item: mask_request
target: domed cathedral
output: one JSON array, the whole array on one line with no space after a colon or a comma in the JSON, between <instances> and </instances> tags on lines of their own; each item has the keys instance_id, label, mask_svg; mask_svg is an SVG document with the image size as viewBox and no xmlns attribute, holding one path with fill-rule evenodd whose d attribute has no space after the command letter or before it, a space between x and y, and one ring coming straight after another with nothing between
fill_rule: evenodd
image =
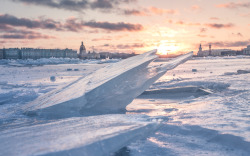
<instances>
[{"instance_id":1,"label":"domed cathedral","mask_svg":"<svg viewBox=\"0 0 250 156\"><path fill-rule=\"evenodd\" d=\"M79 58L82 59L86 59L87 55L85 46L84 45L82 41L81 44L79 51Z\"/></svg>"},{"instance_id":2,"label":"domed cathedral","mask_svg":"<svg viewBox=\"0 0 250 156\"><path fill-rule=\"evenodd\" d=\"M79 51L79 58L82 59L100 59L100 54L93 51L92 53L88 52L87 54L86 49L82 41L81 44Z\"/></svg>"},{"instance_id":3,"label":"domed cathedral","mask_svg":"<svg viewBox=\"0 0 250 156\"><path fill-rule=\"evenodd\" d=\"M86 49L83 43L84 42L81 42L80 51L79 49L80 53L80 54L84 54L85 53L86 55Z\"/></svg>"}]
</instances>

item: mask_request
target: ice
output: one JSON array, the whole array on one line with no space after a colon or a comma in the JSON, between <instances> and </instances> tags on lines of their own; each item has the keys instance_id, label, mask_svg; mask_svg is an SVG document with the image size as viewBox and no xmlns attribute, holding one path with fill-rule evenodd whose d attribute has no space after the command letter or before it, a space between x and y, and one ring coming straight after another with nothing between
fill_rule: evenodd
<instances>
[{"instance_id":1,"label":"ice","mask_svg":"<svg viewBox=\"0 0 250 156\"><path fill-rule=\"evenodd\" d=\"M127 107L128 113L135 113L144 114L152 116L167 116L169 119L155 134L150 136L146 141L138 141L133 143L128 146L128 150L130 150L130 155L140 156L155 155L226 155L230 156L239 155L246 156L250 155L249 147L250 145L250 124L249 119L250 115L249 111L250 107L250 88L249 73L243 74L237 74L236 70L246 70L250 68L249 57L244 57L240 58L234 57L229 58L196 58L185 63L170 71L162 77L147 90L149 94L142 98L137 98ZM204 89L208 89L212 92L206 95L198 96L189 96L197 92L185 92L185 88L190 86ZM171 92L164 96L159 94L151 95L156 91L163 91ZM172 93L175 87L180 89L178 93ZM198 69L197 73L194 75L190 69ZM232 74L225 75L225 73L232 73L236 74Z\"/></svg>"},{"instance_id":2,"label":"ice","mask_svg":"<svg viewBox=\"0 0 250 156\"><path fill-rule=\"evenodd\" d=\"M129 146L130 151L130 155L142 156L155 155L166 156L164 155L171 156L179 155L183 156L196 155L203 156L204 155L221 156L219 155L234 156L239 155L244 156L248 156L250 152L249 148L250 144L249 142L245 141L240 137L232 135L226 134L222 134L217 131L200 127L201 126L181 125L176 125L166 124L161 127L156 133L150 136L147 140L142 142L141 140L135 142Z\"/></svg>"},{"instance_id":3,"label":"ice","mask_svg":"<svg viewBox=\"0 0 250 156\"><path fill-rule=\"evenodd\" d=\"M39 116L49 118L59 118L84 115L91 115L117 113L126 113L126 107L132 100L138 96L152 84L169 70L186 61L192 56L192 52L181 56L166 63L156 66L148 66L149 63L158 57L155 55L156 49L143 54L130 58L100 69L93 73L85 77L81 77L77 80L59 89L50 92L40 97L36 100L24 106L23 109L29 116Z\"/></svg>"},{"instance_id":4,"label":"ice","mask_svg":"<svg viewBox=\"0 0 250 156\"><path fill-rule=\"evenodd\" d=\"M40 59L33 60L33 59L22 60L24 59L18 60L1 60L0 64L4 65L8 65L17 67L30 66L36 66L49 65L66 64L75 64L86 63L93 64L100 63L98 64L112 63L120 61L119 59L114 59L96 60L83 60L72 58L42 58Z\"/></svg>"},{"instance_id":5,"label":"ice","mask_svg":"<svg viewBox=\"0 0 250 156\"><path fill-rule=\"evenodd\" d=\"M170 70L148 88L144 95L138 97L126 107L126 114L111 114L81 117L77 116L55 120L24 115L22 110L25 105L38 97L42 97L49 92L57 90L68 84L73 83L82 77L86 77L93 74L103 67L108 69L117 61L102 64L101 61L91 61L72 63L64 63L52 65L46 63L42 66L21 64L13 60L0 60L0 155L40 155L28 153L38 151L44 155L61 155L65 154L72 155L85 155L77 151L79 148L83 152L90 151L97 155L108 155L122 148L131 156L168 155L225 155L232 156L236 155L249 156L250 130L249 112L250 108L250 88L249 73L237 74L238 70L248 71L250 67L249 56L231 57L218 57L194 58L172 70ZM159 61L151 62L144 71L140 78L143 83L146 74L151 73L146 85L152 84L151 79L166 68L162 68L173 59L162 59ZM128 80L135 80L137 70L131 70L126 71L133 78L121 77ZM55 82L50 81L51 76L57 77ZM193 73L191 69L197 69L198 72ZM112 77L112 82L116 78L122 75ZM73 71L66 71L69 67ZM99 86L107 84L109 80ZM121 89L115 92L122 93ZM51 62L56 61L51 58ZM135 114L145 114L145 116ZM35 144L35 148L30 147ZM12 154L4 154L10 152Z\"/></svg>"},{"instance_id":6,"label":"ice","mask_svg":"<svg viewBox=\"0 0 250 156\"><path fill-rule=\"evenodd\" d=\"M149 117L141 115L103 115L101 116L86 117L76 118L71 118L55 121L47 121L46 123L38 124L34 124L30 126L24 126L17 128L10 127L0 132L0 156L6 156L17 155L21 156L36 155L56 155L60 156L65 155L72 155L76 156L85 155L91 156L102 155L108 155L113 152L117 151L128 144L128 142L143 138L157 130L161 123L152 121Z\"/></svg>"},{"instance_id":7,"label":"ice","mask_svg":"<svg viewBox=\"0 0 250 156\"><path fill-rule=\"evenodd\" d=\"M163 89L152 89L144 92L137 98L161 98L174 99L178 98L178 99L182 98L186 98L190 96L194 96L197 97L210 94L212 93L212 91L208 89L203 89L202 87L192 86L186 86L182 87L178 87Z\"/></svg>"},{"instance_id":8,"label":"ice","mask_svg":"<svg viewBox=\"0 0 250 156\"><path fill-rule=\"evenodd\" d=\"M51 76L50 79L51 83L52 82L56 81L56 77L55 76Z\"/></svg>"},{"instance_id":9,"label":"ice","mask_svg":"<svg viewBox=\"0 0 250 156\"><path fill-rule=\"evenodd\" d=\"M246 74L250 73L250 70L237 70L237 74Z\"/></svg>"}]
</instances>

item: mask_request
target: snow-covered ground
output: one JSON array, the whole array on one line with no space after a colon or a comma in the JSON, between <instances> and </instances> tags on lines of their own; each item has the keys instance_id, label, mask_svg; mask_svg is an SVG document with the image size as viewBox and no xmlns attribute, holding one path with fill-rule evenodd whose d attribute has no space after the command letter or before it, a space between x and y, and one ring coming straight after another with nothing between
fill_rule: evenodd
<instances>
[{"instance_id":1,"label":"snow-covered ground","mask_svg":"<svg viewBox=\"0 0 250 156\"><path fill-rule=\"evenodd\" d=\"M130 111L127 113L135 113L146 114L152 116L165 116L169 119L165 123L155 134L150 136L147 140L135 142L129 146L131 155L222 155L250 155L250 78L249 80L250 73L242 74L236 71L241 70L250 71L250 57L233 57L215 58L211 58L198 58L191 60L170 71L153 85L147 94L136 99L126 108ZM207 95L197 89L186 89L191 86L204 89L212 93ZM157 91L163 95L150 94L150 90Z\"/></svg>"},{"instance_id":2,"label":"snow-covered ground","mask_svg":"<svg viewBox=\"0 0 250 156\"><path fill-rule=\"evenodd\" d=\"M62 143L62 147L56 147L56 149L66 149L70 146L74 146L77 152L78 143L82 143L79 137L86 137L84 143L89 145L93 142L100 140L99 144L92 144L91 149L95 146L99 146L103 151L95 154L108 153L115 150L119 147L128 145L126 143L134 141L127 146L130 155L225 155L250 155L250 84L249 73L236 72L239 70L250 70L250 57L227 57L219 58L197 58L189 61L168 72L155 83L144 94L140 96L127 106L127 114L139 114L139 116L109 115L78 118L79 117L52 121L28 117L19 111L24 105L49 92L76 80L83 76L86 76L103 67L109 65L110 61L92 61L84 62L72 60L39 60L40 63L29 61L10 61L0 60L0 142L5 141L5 146L1 146L6 152L11 142L24 141L24 144L33 141L26 138L36 137L36 141L50 139L46 138L42 139L39 135L32 134L32 131L38 131L42 129L42 134L50 134L49 125L57 128L53 130L58 132L59 139L54 141L58 144ZM33 152L21 144L16 144L18 148L9 151L22 153ZM49 149L48 145L36 143L33 150L41 151L40 154L47 154L41 152L45 149ZM26 134L22 137L12 139L6 142L6 138L10 138L16 134ZM88 129L102 130L95 134L87 133ZM80 140L75 144L64 144L71 140ZM161 64L163 60L153 63L156 65ZM108 142L103 142L103 138L109 138ZM65 133L69 136L62 137L60 136ZM98 133L98 137L93 141L93 139ZM66 131L61 133L64 127ZM70 135L69 131L76 135ZM32 153L26 153L26 155L32 155ZM57 152L53 148L52 152ZM0 156L5 154L0 152ZM140 115L145 113L147 116ZM161 124L159 129L159 120ZM140 133L142 137L138 137Z\"/></svg>"}]
</instances>

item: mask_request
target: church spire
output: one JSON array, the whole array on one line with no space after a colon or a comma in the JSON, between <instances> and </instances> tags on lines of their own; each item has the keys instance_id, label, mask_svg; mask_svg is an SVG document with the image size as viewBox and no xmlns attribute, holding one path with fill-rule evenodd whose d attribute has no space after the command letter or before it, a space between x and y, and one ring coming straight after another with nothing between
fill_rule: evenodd
<instances>
[{"instance_id":1,"label":"church spire","mask_svg":"<svg viewBox=\"0 0 250 156\"><path fill-rule=\"evenodd\" d=\"M202 50L202 45L200 43L199 52L203 51Z\"/></svg>"},{"instance_id":2,"label":"church spire","mask_svg":"<svg viewBox=\"0 0 250 156\"><path fill-rule=\"evenodd\" d=\"M209 45L209 55L211 56L212 55L211 46L211 42Z\"/></svg>"}]
</instances>

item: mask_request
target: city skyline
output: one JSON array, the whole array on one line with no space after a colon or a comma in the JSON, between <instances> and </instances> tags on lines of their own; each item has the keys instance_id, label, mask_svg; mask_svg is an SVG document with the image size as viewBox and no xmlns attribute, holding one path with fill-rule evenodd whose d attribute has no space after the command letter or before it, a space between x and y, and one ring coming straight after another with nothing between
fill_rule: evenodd
<instances>
[{"instance_id":1,"label":"city skyline","mask_svg":"<svg viewBox=\"0 0 250 156\"><path fill-rule=\"evenodd\" d=\"M204 47L209 44L212 44L214 48L224 48L236 50L244 48L250 44L250 23L248 19L250 18L250 2L246 0L232 1L224 0L212 1L196 0L179 0L175 1L157 0L158 1L149 0L145 1L141 0L65 0L57 1L53 0L49 1L29 0L2 0L0 3L0 48L20 47L45 48L58 48L63 49L68 48L78 50L81 41L83 41L87 50L118 52L133 52L140 53L157 48L160 53L184 52L193 51L197 52L200 44Z\"/></svg>"}]
</instances>

